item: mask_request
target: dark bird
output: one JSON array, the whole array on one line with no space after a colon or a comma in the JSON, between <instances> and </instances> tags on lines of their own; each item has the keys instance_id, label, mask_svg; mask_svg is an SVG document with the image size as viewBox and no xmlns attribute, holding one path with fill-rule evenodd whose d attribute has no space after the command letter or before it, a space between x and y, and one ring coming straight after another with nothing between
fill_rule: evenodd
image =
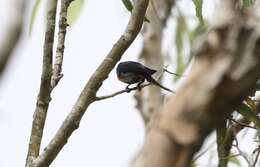
<instances>
[{"instance_id":1,"label":"dark bird","mask_svg":"<svg viewBox=\"0 0 260 167\"><path fill-rule=\"evenodd\" d=\"M116 70L118 79L123 82L128 84L129 85L125 88L128 89L130 88L128 87L132 84L138 83L138 87L146 80L151 83L163 89L171 92L174 93L173 91L165 87L156 81L152 76L157 71L149 68L137 62L131 61L127 61L119 63Z\"/></svg>"}]
</instances>

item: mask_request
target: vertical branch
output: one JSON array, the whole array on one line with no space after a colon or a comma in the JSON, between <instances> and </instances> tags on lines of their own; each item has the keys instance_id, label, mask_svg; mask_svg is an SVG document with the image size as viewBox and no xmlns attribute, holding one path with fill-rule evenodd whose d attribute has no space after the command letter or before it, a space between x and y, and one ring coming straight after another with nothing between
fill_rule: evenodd
<instances>
[{"instance_id":1,"label":"vertical branch","mask_svg":"<svg viewBox=\"0 0 260 167\"><path fill-rule=\"evenodd\" d=\"M41 78L40 89L37 100L36 104L36 108L34 113L31 133L29 145L26 162L26 166L30 166L32 162L39 154L42 138L44 127L48 109L49 103L51 99L50 95L51 91L51 85L52 67L53 45L54 41L55 25L57 5L57 0L48 0L48 7L47 22L45 36L43 56L43 61Z\"/></svg>"},{"instance_id":2,"label":"vertical branch","mask_svg":"<svg viewBox=\"0 0 260 167\"><path fill-rule=\"evenodd\" d=\"M38 96L36 110L34 116L31 135L26 163L29 167L32 164L34 159L38 157L41 143L42 137L43 132L48 109L49 103L51 99L50 95L52 91L59 81L62 76L61 72L62 70L62 66L64 51L64 46L66 33L67 21L67 14L68 8L70 4L73 0L62 0L61 5L59 23L58 42L56 51L55 62L54 68L52 69L53 46L55 29L56 16L57 4L57 0L50 0L48 8L47 25L45 36L44 48L43 63L42 75L41 80L40 91Z\"/></svg>"},{"instance_id":3,"label":"vertical branch","mask_svg":"<svg viewBox=\"0 0 260 167\"><path fill-rule=\"evenodd\" d=\"M216 128L217 138L217 146L219 162L218 163L218 167L226 167L228 162L228 158L225 157L228 157L230 150L231 149L226 149L227 143L225 141L227 132L226 121L227 120L225 120L220 123L220 125Z\"/></svg>"},{"instance_id":4,"label":"vertical branch","mask_svg":"<svg viewBox=\"0 0 260 167\"><path fill-rule=\"evenodd\" d=\"M144 39L143 43L143 47L141 52L139 56L139 59L144 62L145 65L154 69L158 70L162 70L163 66L163 62L164 62L162 54L162 47L163 31L166 26L166 23L171 13L172 6L174 5L175 0L151 0L148 6L146 16L150 21L149 23L145 23L142 34ZM134 96L136 100L137 104L136 106L140 113L145 123L148 123L153 112L158 112L163 103L163 99L161 89L155 86L151 86L146 88L141 91L137 91Z\"/></svg>"},{"instance_id":5,"label":"vertical branch","mask_svg":"<svg viewBox=\"0 0 260 167\"><path fill-rule=\"evenodd\" d=\"M53 68L53 72L51 82L51 87L52 89L56 86L63 75L61 74L62 70L63 59L64 55L64 51L65 45L64 46L66 33L67 23L67 16L68 8L70 4L73 0L61 0L61 5L59 23L58 42L56 50L55 63Z\"/></svg>"}]
</instances>

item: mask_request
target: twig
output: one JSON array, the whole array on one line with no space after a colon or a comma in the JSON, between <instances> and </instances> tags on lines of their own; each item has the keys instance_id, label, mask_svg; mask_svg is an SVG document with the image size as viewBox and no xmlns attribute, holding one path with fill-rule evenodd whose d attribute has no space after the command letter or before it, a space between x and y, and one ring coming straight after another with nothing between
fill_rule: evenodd
<instances>
[{"instance_id":1,"label":"twig","mask_svg":"<svg viewBox=\"0 0 260 167\"><path fill-rule=\"evenodd\" d=\"M28 151L26 162L26 166L30 167L33 161L39 154L42 138L43 131L47 114L49 103L51 99L50 95L51 89L52 64L53 48L54 37L55 27L56 14L57 4L57 0L49 0L48 3L48 9L47 22L45 36L44 47L43 58L43 62L41 78L40 89L37 100L36 107L34 114L31 133Z\"/></svg>"},{"instance_id":2,"label":"twig","mask_svg":"<svg viewBox=\"0 0 260 167\"><path fill-rule=\"evenodd\" d=\"M210 144L209 144L207 148L203 151L202 151L193 158L192 162L195 162L196 161L207 152L210 150L215 143L215 141L214 141Z\"/></svg>"},{"instance_id":3,"label":"twig","mask_svg":"<svg viewBox=\"0 0 260 167\"><path fill-rule=\"evenodd\" d=\"M180 77L182 77L182 75L172 72L167 69L168 68L168 64L165 68L163 68L164 71L170 74Z\"/></svg>"},{"instance_id":4,"label":"twig","mask_svg":"<svg viewBox=\"0 0 260 167\"><path fill-rule=\"evenodd\" d=\"M53 89L58 83L63 76L63 74L61 74L62 70L63 59L64 55L64 51L65 45L64 46L66 33L67 23L67 14L68 8L70 4L73 0L62 0L61 3L61 8L59 22L59 23L58 42L56 50L55 62L54 66L53 71L51 82L51 89Z\"/></svg>"},{"instance_id":5,"label":"twig","mask_svg":"<svg viewBox=\"0 0 260 167\"><path fill-rule=\"evenodd\" d=\"M234 135L234 140L235 144L231 145L236 148L238 152L238 155L239 153L241 157L242 156L248 164L248 166L252 166L250 161L247 156L247 154L242 151L239 146L238 139L237 139L235 130L233 128L233 134L234 132L233 137Z\"/></svg>"},{"instance_id":6,"label":"twig","mask_svg":"<svg viewBox=\"0 0 260 167\"><path fill-rule=\"evenodd\" d=\"M133 10L128 24L126 30L116 43L100 65L95 71L88 81L71 111L67 116L63 123L55 135L47 146L34 162L34 166L38 167L42 167L49 166L56 157L60 151L64 146L71 135L79 126L81 119L89 105L95 101L96 93L99 89L101 87L102 83L107 77L128 47L129 47L136 37L140 30L142 26L145 14L149 0L139 0L134 4L134 8Z\"/></svg>"},{"instance_id":7,"label":"twig","mask_svg":"<svg viewBox=\"0 0 260 167\"><path fill-rule=\"evenodd\" d=\"M259 128L254 127L242 122L240 122L232 118L230 118L228 119L242 126L247 127L252 129L259 130Z\"/></svg>"},{"instance_id":8,"label":"twig","mask_svg":"<svg viewBox=\"0 0 260 167\"><path fill-rule=\"evenodd\" d=\"M257 154L252 167L256 167L257 162L260 154L260 149L259 151L258 149Z\"/></svg>"},{"instance_id":9,"label":"twig","mask_svg":"<svg viewBox=\"0 0 260 167\"><path fill-rule=\"evenodd\" d=\"M220 157L220 159L222 159L227 160L238 156L242 156L239 154L232 154L234 155L230 155L225 157Z\"/></svg>"},{"instance_id":10,"label":"twig","mask_svg":"<svg viewBox=\"0 0 260 167\"><path fill-rule=\"evenodd\" d=\"M134 90L142 89L143 88L147 86L152 85L151 83L147 83L147 84L140 85L138 88L138 86L131 88L118 91L109 95L101 96L97 96L95 99L95 101L105 100L106 99L111 98L124 93L128 93Z\"/></svg>"},{"instance_id":11,"label":"twig","mask_svg":"<svg viewBox=\"0 0 260 167\"><path fill-rule=\"evenodd\" d=\"M5 31L4 41L0 46L0 77L2 75L7 64L17 43L20 37L22 30L23 23L24 19L24 13L27 0L15 0L13 5L15 6L14 10L12 10L9 12L13 14L9 15L12 17L10 18L3 20L8 22L7 24L8 28L6 33ZM14 1L10 2L13 3L13 2Z\"/></svg>"}]
</instances>

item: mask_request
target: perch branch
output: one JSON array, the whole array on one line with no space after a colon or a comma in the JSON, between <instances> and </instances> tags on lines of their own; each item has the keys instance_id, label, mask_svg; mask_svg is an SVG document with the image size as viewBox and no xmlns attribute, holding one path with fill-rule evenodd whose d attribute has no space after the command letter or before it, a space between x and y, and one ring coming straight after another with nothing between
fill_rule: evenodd
<instances>
[{"instance_id":1,"label":"perch branch","mask_svg":"<svg viewBox=\"0 0 260 167\"><path fill-rule=\"evenodd\" d=\"M126 93L128 93L134 90L138 90L150 85L153 85L150 83L146 83L148 84L143 84L138 87L138 86L131 88L118 91L109 95L101 96L97 96L95 100L98 101L103 100L114 97L121 94Z\"/></svg>"}]
</instances>

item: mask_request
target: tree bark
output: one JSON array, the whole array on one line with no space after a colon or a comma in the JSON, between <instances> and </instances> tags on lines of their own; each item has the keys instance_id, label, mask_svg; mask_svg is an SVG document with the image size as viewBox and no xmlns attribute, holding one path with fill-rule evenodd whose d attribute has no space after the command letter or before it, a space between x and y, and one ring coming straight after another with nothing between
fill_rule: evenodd
<instances>
[{"instance_id":1,"label":"tree bark","mask_svg":"<svg viewBox=\"0 0 260 167\"><path fill-rule=\"evenodd\" d=\"M145 141L144 145L139 154L133 163L133 167L155 167L159 166L166 167L188 167L191 163L194 153L198 151L206 137L211 131L220 125L220 124L250 92L255 86L260 74L260 27L258 17L254 16L256 10L251 10L249 14L239 9L235 0L225 1L221 1L222 9L215 18L217 22L211 26L214 27L203 37L198 38L194 50L195 62L187 79L177 92L176 96L172 96L163 107L162 111L153 115Z\"/></svg>"},{"instance_id":2,"label":"tree bark","mask_svg":"<svg viewBox=\"0 0 260 167\"><path fill-rule=\"evenodd\" d=\"M141 52L139 56L139 60L144 62L143 63L147 66L158 71L162 71L164 62L162 52L162 47L163 31L166 26L166 23L171 13L171 10L176 0L151 0L149 4L147 9L146 16L149 20L149 22L145 22L142 33L143 37L143 47ZM136 106L140 113L146 125L148 123L152 114L159 111L163 103L163 98L162 93L160 88L156 86L151 86L136 92L134 96L136 100L137 104ZM157 81L161 82L161 77L159 77Z\"/></svg>"}]
</instances>

